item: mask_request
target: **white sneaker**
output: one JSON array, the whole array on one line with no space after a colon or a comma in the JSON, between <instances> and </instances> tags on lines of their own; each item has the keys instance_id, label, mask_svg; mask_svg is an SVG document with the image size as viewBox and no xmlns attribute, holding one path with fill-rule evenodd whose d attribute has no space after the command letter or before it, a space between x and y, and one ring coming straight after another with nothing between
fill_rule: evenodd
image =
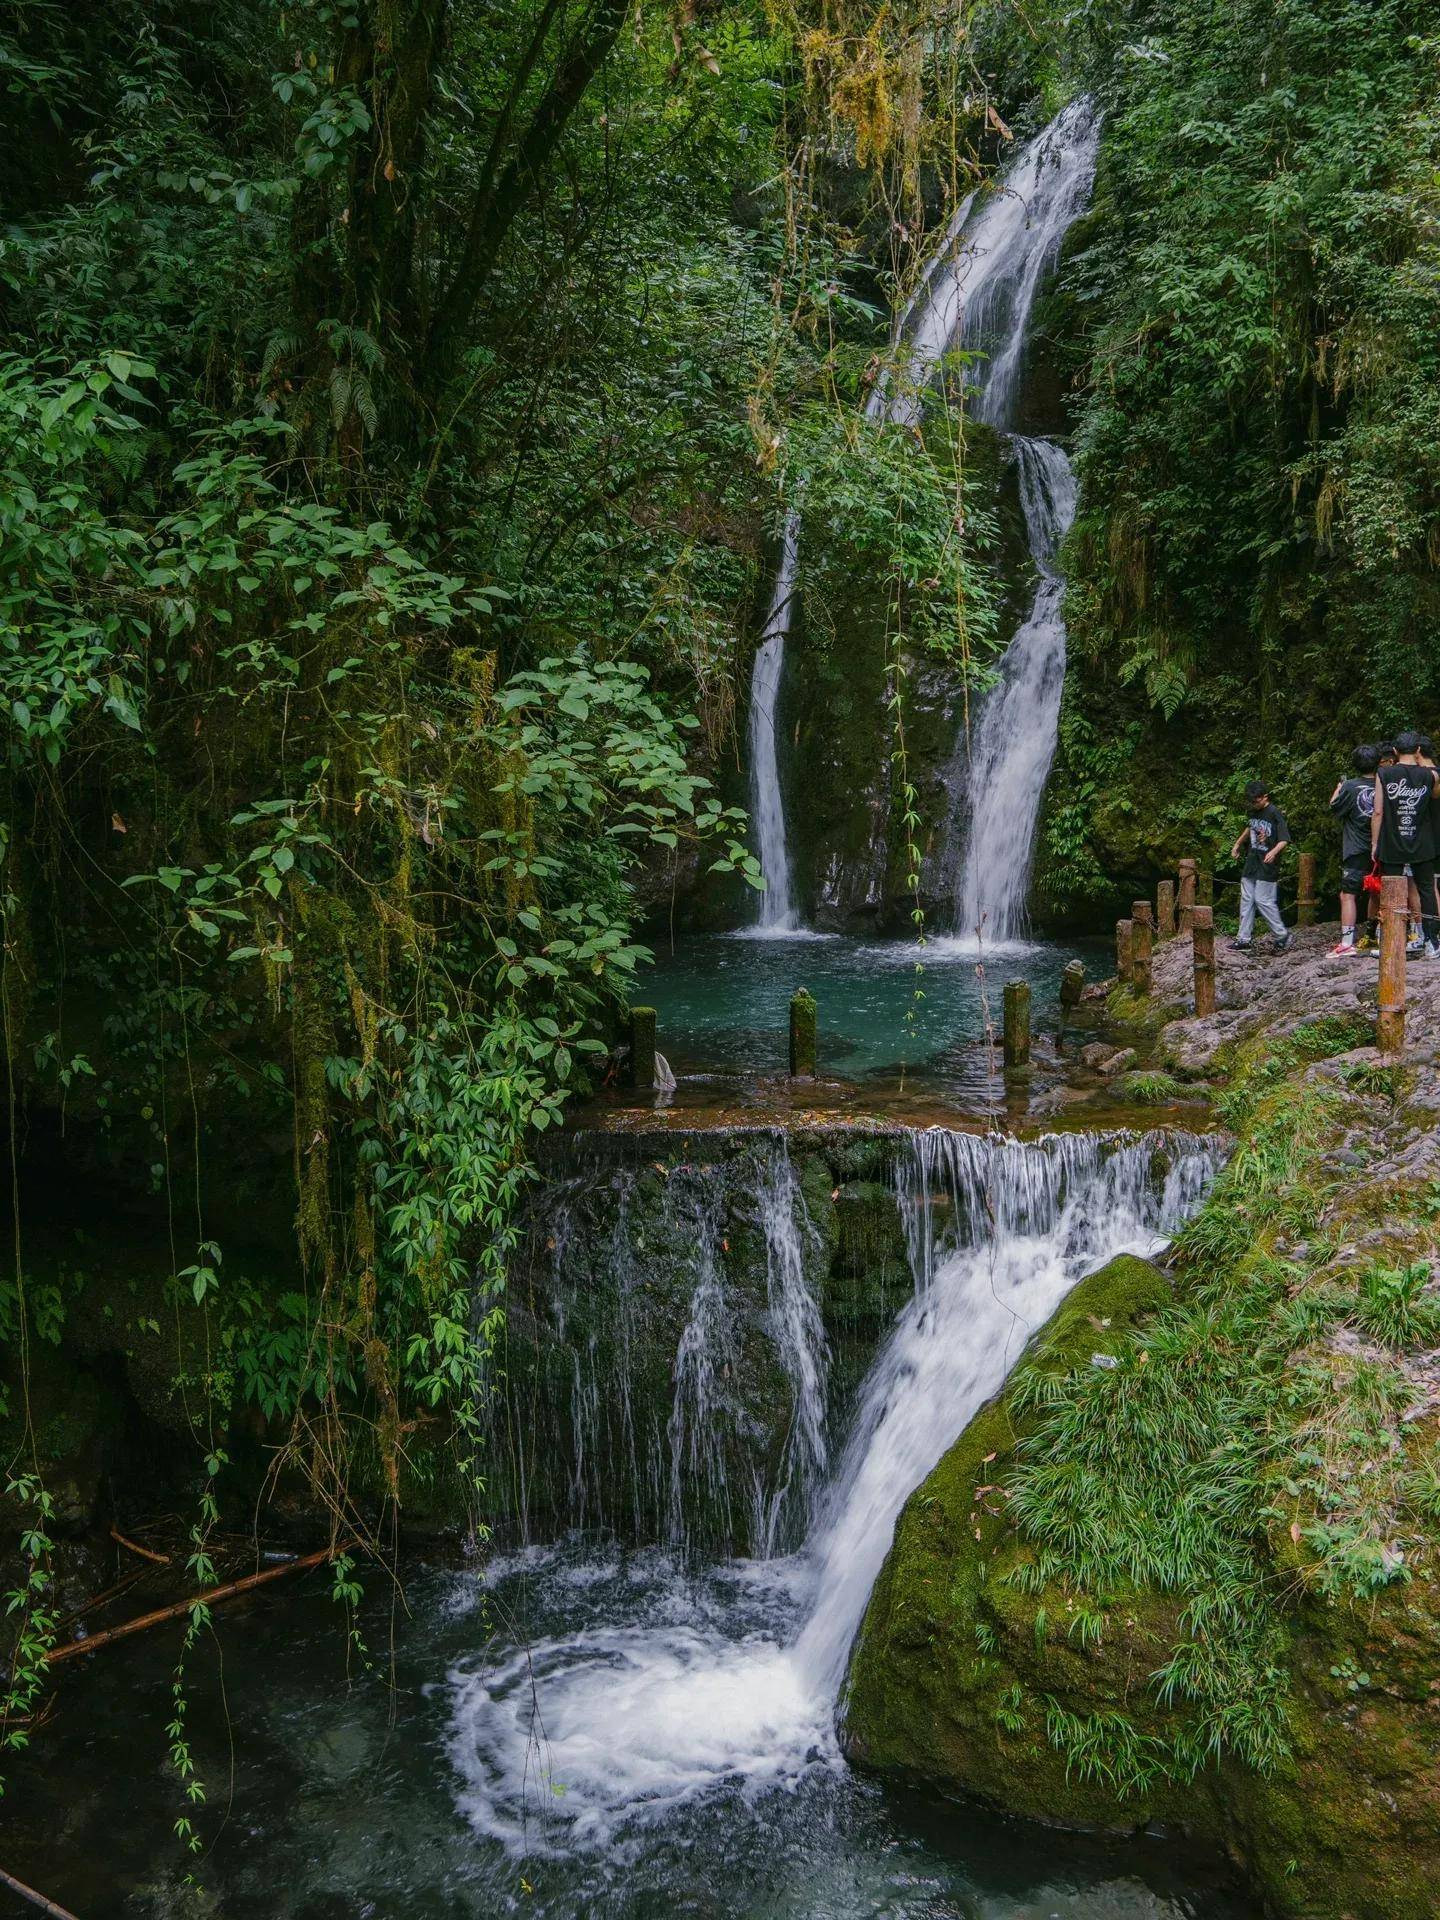
<instances>
[{"instance_id":1,"label":"white sneaker","mask_svg":"<svg viewBox=\"0 0 1440 1920\"><path fill-rule=\"evenodd\" d=\"M1419 958L1425 955L1427 950L1427 944L1423 937L1417 937L1408 941L1405 950L1407 957Z\"/></svg>"}]
</instances>

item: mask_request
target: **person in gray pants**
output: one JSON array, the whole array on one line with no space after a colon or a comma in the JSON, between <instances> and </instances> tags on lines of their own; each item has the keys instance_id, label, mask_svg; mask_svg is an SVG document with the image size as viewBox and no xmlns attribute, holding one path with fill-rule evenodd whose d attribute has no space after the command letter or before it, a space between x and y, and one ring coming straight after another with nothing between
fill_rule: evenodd
<instances>
[{"instance_id":1,"label":"person in gray pants","mask_svg":"<svg viewBox=\"0 0 1440 1920\"><path fill-rule=\"evenodd\" d=\"M1257 911L1273 934L1272 952L1285 952L1293 943L1293 935L1286 927L1278 906L1278 879L1276 863L1290 840L1290 831L1282 811L1272 803L1265 783L1251 781L1246 790L1248 823L1232 847L1232 857L1239 858L1243 847L1245 854L1242 870L1239 930L1233 946L1244 951L1251 946Z\"/></svg>"}]
</instances>

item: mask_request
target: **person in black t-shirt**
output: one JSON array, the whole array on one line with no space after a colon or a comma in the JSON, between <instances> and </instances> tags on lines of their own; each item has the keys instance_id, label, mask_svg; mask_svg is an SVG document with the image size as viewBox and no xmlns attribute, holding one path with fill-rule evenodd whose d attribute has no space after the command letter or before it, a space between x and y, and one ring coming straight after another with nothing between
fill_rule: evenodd
<instances>
[{"instance_id":1,"label":"person in black t-shirt","mask_svg":"<svg viewBox=\"0 0 1440 1920\"><path fill-rule=\"evenodd\" d=\"M1420 760L1418 734L1410 730L1396 736L1396 764L1382 767L1376 773L1374 814L1371 825L1372 856L1379 860L1383 875L1402 875L1408 869L1419 894L1422 933L1408 950L1420 957L1440 958L1440 906L1437 902L1436 819L1440 804L1436 797L1440 774Z\"/></svg>"},{"instance_id":2,"label":"person in black t-shirt","mask_svg":"<svg viewBox=\"0 0 1440 1920\"><path fill-rule=\"evenodd\" d=\"M1362 745L1356 748L1352 757L1354 775L1340 780L1331 796L1330 810L1341 822L1342 831L1340 895L1341 940L1332 950L1336 955L1356 955L1358 904L1365 891L1363 881L1372 868L1371 825L1375 800L1375 780L1380 758L1378 746Z\"/></svg>"},{"instance_id":3,"label":"person in black t-shirt","mask_svg":"<svg viewBox=\"0 0 1440 1920\"><path fill-rule=\"evenodd\" d=\"M1249 816L1246 827L1232 846L1232 857L1239 858L1242 847L1247 849L1242 870L1239 934L1232 944L1242 950L1250 948L1257 910L1274 936L1273 951L1284 952L1293 944L1293 935L1286 927L1278 907L1278 879L1276 862L1291 838L1284 814L1271 803L1268 788L1263 782L1250 782L1246 791Z\"/></svg>"}]
</instances>

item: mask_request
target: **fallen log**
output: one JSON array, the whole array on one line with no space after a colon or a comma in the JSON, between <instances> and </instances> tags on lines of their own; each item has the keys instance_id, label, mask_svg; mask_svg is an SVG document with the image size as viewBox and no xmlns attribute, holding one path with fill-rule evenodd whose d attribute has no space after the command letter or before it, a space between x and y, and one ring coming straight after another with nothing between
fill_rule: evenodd
<instances>
[{"instance_id":1,"label":"fallen log","mask_svg":"<svg viewBox=\"0 0 1440 1920\"><path fill-rule=\"evenodd\" d=\"M16 1894L56 1920L77 1920L76 1916L0 1868L0 1885L7 1887Z\"/></svg>"},{"instance_id":2,"label":"fallen log","mask_svg":"<svg viewBox=\"0 0 1440 1920\"><path fill-rule=\"evenodd\" d=\"M352 1541L338 1546L329 1546L285 1563L209 1589L90 1636L50 1650L46 1656L47 1664L54 1664L72 1657L97 1650L115 1641L184 1615L197 1605L211 1606L289 1574L310 1569L353 1549L356 1543Z\"/></svg>"}]
</instances>

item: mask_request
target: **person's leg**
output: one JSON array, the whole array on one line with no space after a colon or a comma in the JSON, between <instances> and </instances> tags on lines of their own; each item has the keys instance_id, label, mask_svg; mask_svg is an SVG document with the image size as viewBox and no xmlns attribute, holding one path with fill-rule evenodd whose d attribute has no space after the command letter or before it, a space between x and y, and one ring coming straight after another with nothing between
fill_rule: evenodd
<instances>
[{"instance_id":1,"label":"person's leg","mask_svg":"<svg viewBox=\"0 0 1440 1920\"><path fill-rule=\"evenodd\" d=\"M1248 945L1252 941L1256 911L1256 882L1248 877L1243 877L1240 884L1240 914L1237 940L1239 944Z\"/></svg>"},{"instance_id":2,"label":"person's leg","mask_svg":"<svg viewBox=\"0 0 1440 1920\"><path fill-rule=\"evenodd\" d=\"M1440 906L1437 902L1437 863L1433 860L1412 862L1414 874L1420 897L1422 912L1422 927L1425 940L1433 945L1440 941Z\"/></svg>"},{"instance_id":3,"label":"person's leg","mask_svg":"<svg viewBox=\"0 0 1440 1920\"><path fill-rule=\"evenodd\" d=\"M1290 935L1279 909L1278 900L1278 882L1274 880L1255 881L1255 900L1259 913L1277 940L1288 943Z\"/></svg>"},{"instance_id":4,"label":"person's leg","mask_svg":"<svg viewBox=\"0 0 1440 1920\"><path fill-rule=\"evenodd\" d=\"M1342 869L1339 898L1341 929L1341 938L1333 952L1352 953L1356 951L1356 945L1359 896L1362 890L1362 876L1359 869L1352 865Z\"/></svg>"}]
</instances>

